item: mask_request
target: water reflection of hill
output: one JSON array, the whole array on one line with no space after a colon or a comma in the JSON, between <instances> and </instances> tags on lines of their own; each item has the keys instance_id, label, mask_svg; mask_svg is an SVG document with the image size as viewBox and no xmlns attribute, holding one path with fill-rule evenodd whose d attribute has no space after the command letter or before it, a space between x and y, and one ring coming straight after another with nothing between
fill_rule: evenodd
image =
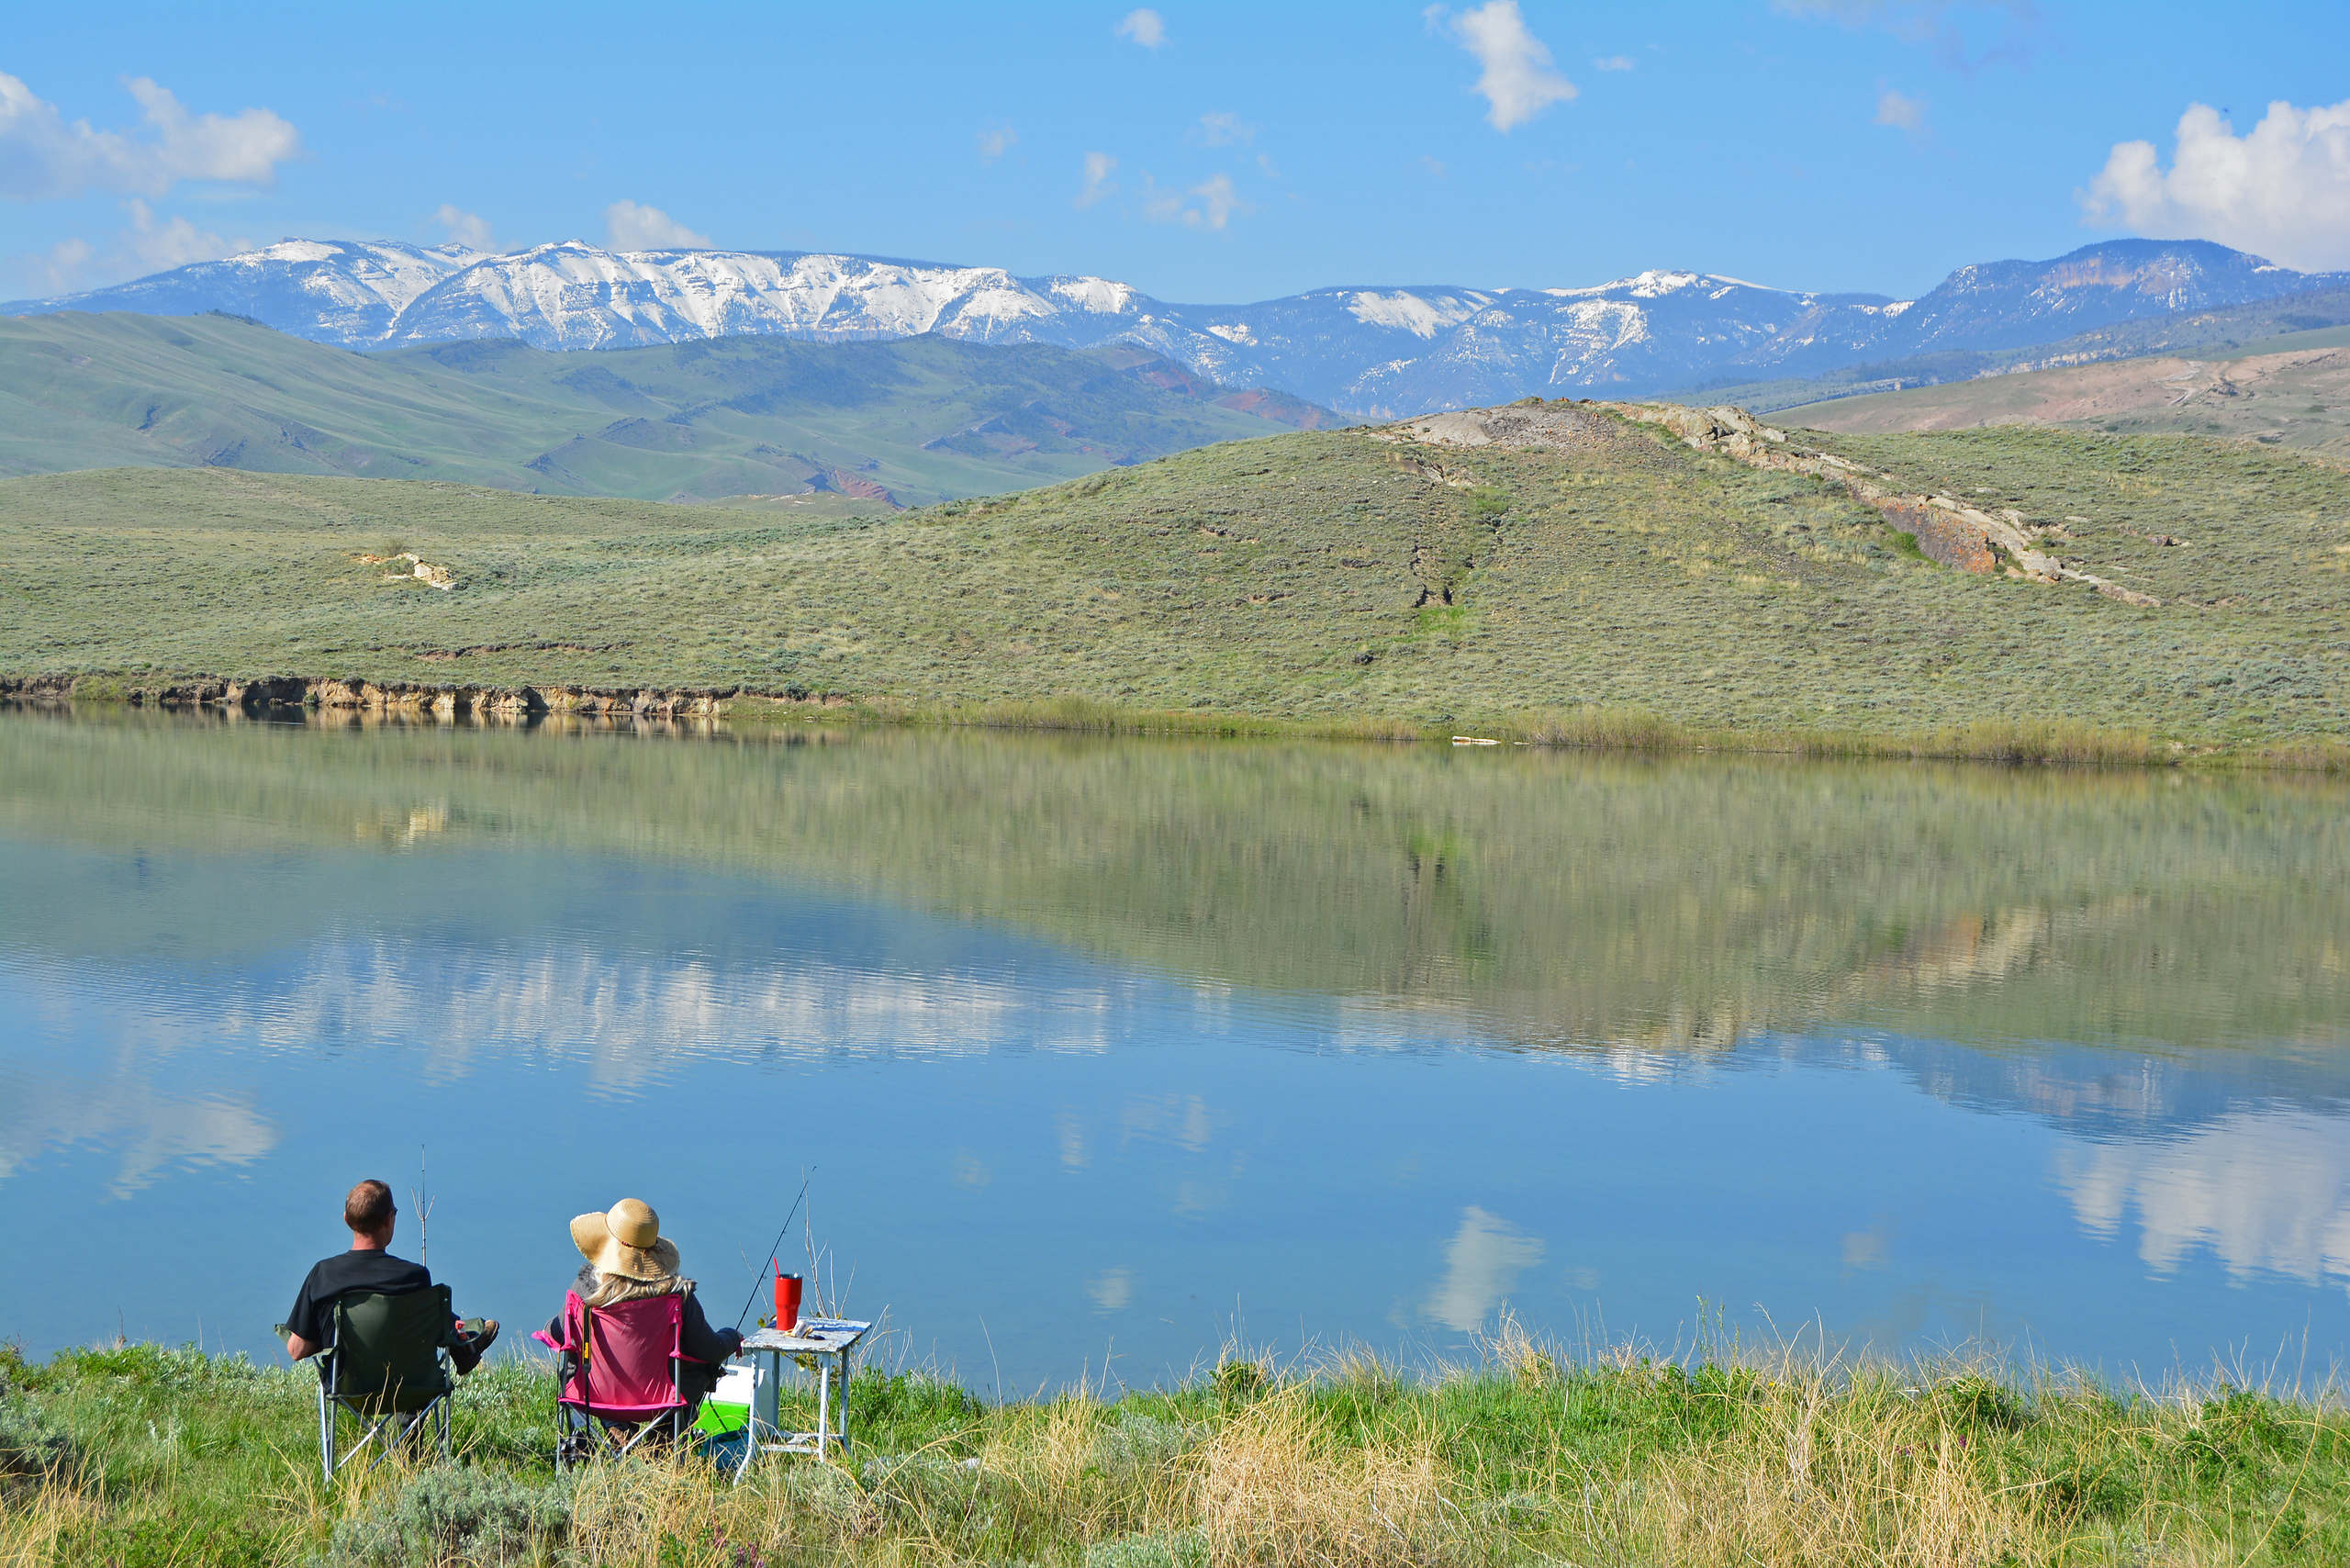
<instances>
[{"instance_id":1,"label":"water reflection of hill","mask_svg":"<svg viewBox=\"0 0 2350 1568\"><path fill-rule=\"evenodd\" d=\"M71 722L20 715L0 721L0 833L124 850L123 877L154 879L135 900L19 888L0 916L0 940L62 957L231 956L308 940L337 922L464 917L520 930L563 924L580 879L536 879L494 850L556 851L793 879L1039 935L1103 956L1220 982L1430 1007L1531 1046L1695 1054L1831 1022L1969 1045L1952 1060L1980 1064L2003 1043L2140 1044L2172 1057L2242 1046L2307 1095L2341 1082L2350 1006L2350 793L2311 780L1849 766L884 732L733 743L420 729L351 733L192 722ZM174 882L135 853L191 851L278 862L327 851L410 858L399 876L364 880L383 909L353 910L354 883L325 861L219 917L218 877ZM2036 1054L2036 1066L1982 1067L2010 1093L2065 1116L2127 1101ZM690 934L702 951L737 940L772 955L774 932Z\"/></svg>"},{"instance_id":2,"label":"water reflection of hill","mask_svg":"<svg viewBox=\"0 0 2350 1568\"><path fill-rule=\"evenodd\" d=\"M1891 1069L1938 1099L1964 1108L2040 1118L2090 1142L2137 1143L2188 1128L2214 1126L2249 1107L2283 1106L2340 1117L2350 1115L2350 1048L2319 1051L2227 1049L2170 1055L2041 1042L2031 1049L1988 1050L1944 1039L1876 1034L1862 1037L1825 1033L1785 1042L1785 1054L1803 1062Z\"/></svg>"}]
</instances>

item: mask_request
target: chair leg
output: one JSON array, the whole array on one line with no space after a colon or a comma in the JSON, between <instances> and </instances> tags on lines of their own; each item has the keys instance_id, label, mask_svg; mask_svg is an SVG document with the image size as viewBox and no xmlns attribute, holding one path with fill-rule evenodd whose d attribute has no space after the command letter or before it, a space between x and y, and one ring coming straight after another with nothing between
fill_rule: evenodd
<instances>
[{"instance_id":1,"label":"chair leg","mask_svg":"<svg viewBox=\"0 0 2350 1568\"><path fill-rule=\"evenodd\" d=\"M368 1462L366 1469L370 1473L405 1441L415 1428L415 1421L411 1420L404 1426L398 1424L398 1416L387 1413L375 1418L363 1436L341 1458L340 1464L348 1465L380 1435L390 1432ZM354 1410L354 1419L364 1422L368 1418Z\"/></svg>"},{"instance_id":2,"label":"chair leg","mask_svg":"<svg viewBox=\"0 0 2350 1568\"><path fill-rule=\"evenodd\" d=\"M566 1471L587 1456L586 1450L598 1441L599 1428L593 1418L574 1406L558 1405L556 1412L556 1467L558 1472Z\"/></svg>"},{"instance_id":3,"label":"chair leg","mask_svg":"<svg viewBox=\"0 0 2350 1568\"><path fill-rule=\"evenodd\" d=\"M326 1484L330 1486L334 1479L336 1466L335 1452L335 1436L337 1422L337 1410L322 1381L319 1394L319 1437L323 1474Z\"/></svg>"},{"instance_id":4,"label":"chair leg","mask_svg":"<svg viewBox=\"0 0 2350 1568\"><path fill-rule=\"evenodd\" d=\"M432 1407L441 1458L445 1464L453 1459L452 1445L451 1415L456 1381L452 1355L444 1349L437 1358L441 1367L444 1391L434 1402Z\"/></svg>"}]
</instances>

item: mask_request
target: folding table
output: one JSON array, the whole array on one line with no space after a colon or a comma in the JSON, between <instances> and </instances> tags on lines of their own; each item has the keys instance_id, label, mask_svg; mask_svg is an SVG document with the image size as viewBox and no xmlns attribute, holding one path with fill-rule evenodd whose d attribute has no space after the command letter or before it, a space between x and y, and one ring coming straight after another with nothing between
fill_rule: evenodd
<instances>
[{"instance_id":1,"label":"folding table","mask_svg":"<svg viewBox=\"0 0 2350 1568\"><path fill-rule=\"evenodd\" d=\"M800 1452L823 1457L832 1444L848 1445L848 1388L854 1350L871 1327L870 1322L816 1317L801 1319L791 1330L762 1329L744 1338L742 1356L753 1359L755 1377L744 1456L736 1473L738 1481L761 1452ZM779 1421L779 1392L785 1358L811 1366L817 1376L818 1403L814 1430L786 1431Z\"/></svg>"}]
</instances>

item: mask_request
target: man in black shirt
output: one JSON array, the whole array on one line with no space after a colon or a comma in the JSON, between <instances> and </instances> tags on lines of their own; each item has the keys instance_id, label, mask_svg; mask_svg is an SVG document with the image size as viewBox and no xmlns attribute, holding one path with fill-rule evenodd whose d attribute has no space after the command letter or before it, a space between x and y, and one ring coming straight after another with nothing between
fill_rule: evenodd
<instances>
[{"instance_id":1,"label":"man in black shirt","mask_svg":"<svg viewBox=\"0 0 2350 1568\"><path fill-rule=\"evenodd\" d=\"M350 1291L398 1294L431 1286L430 1272L421 1265L392 1257L387 1250L397 1214L388 1186L371 1178L357 1184L347 1196L342 1213L353 1238L350 1249L317 1262L306 1276L285 1322L287 1351L297 1361L323 1350L331 1332L332 1304L335 1297ZM500 1327L496 1319L458 1320L451 1358L461 1376L471 1372L495 1339Z\"/></svg>"}]
</instances>

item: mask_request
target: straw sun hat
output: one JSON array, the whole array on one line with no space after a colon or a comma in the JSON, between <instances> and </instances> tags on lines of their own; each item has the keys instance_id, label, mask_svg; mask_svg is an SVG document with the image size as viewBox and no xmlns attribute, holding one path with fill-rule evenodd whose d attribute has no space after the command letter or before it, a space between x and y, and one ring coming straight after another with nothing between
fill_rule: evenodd
<instances>
[{"instance_id":1,"label":"straw sun hat","mask_svg":"<svg viewBox=\"0 0 2350 1568\"><path fill-rule=\"evenodd\" d=\"M658 1215L644 1202L628 1197L605 1213L582 1215L570 1223L570 1235L580 1252L599 1272L647 1282L677 1275L680 1258L675 1244L660 1236Z\"/></svg>"}]
</instances>

